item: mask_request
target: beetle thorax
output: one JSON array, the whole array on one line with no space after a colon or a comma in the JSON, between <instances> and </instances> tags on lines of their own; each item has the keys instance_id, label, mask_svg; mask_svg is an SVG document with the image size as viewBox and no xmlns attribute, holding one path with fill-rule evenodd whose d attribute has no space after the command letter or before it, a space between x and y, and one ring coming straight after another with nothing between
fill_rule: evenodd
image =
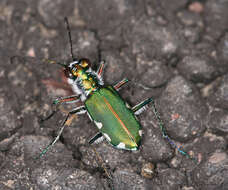
<instances>
[{"instance_id":1,"label":"beetle thorax","mask_svg":"<svg viewBox=\"0 0 228 190\"><path fill-rule=\"evenodd\" d=\"M68 81L69 83L72 87L73 91L78 94L81 95L81 100L83 101L92 93L96 91L99 87L100 86L95 72L90 68L86 69L88 70L84 70L81 68L77 68L77 71L73 74L78 77L70 78L68 78Z\"/></svg>"},{"instance_id":2,"label":"beetle thorax","mask_svg":"<svg viewBox=\"0 0 228 190\"><path fill-rule=\"evenodd\" d=\"M65 74L68 79L68 81L71 86L73 91L78 94L81 95L81 99L82 101L86 100L87 96L96 91L103 85L103 81L101 76L99 76L97 72L94 71L91 67L90 61L88 59L84 59L84 58L77 61L75 61L69 64L65 67Z\"/></svg>"},{"instance_id":3,"label":"beetle thorax","mask_svg":"<svg viewBox=\"0 0 228 190\"><path fill-rule=\"evenodd\" d=\"M92 92L93 92L97 90L99 85L98 86L98 82L95 75L93 75L91 68L90 70L89 68L87 72L81 72L78 76L77 81L76 79L78 87L83 90L86 95L88 95Z\"/></svg>"}]
</instances>

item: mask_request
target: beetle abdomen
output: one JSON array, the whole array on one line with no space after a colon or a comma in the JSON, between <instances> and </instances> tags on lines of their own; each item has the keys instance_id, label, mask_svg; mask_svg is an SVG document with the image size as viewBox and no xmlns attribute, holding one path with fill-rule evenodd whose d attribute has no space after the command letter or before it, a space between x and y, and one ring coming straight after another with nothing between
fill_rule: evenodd
<instances>
[{"instance_id":1,"label":"beetle abdomen","mask_svg":"<svg viewBox=\"0 0 228 190\"><path fill-rule=\"evenodd\" d=\"M114 146L121 149L137 150L140 143L141 137L141 127L138 121L137 121L133 112L130 108L126 106L126 104L116 91L112 86L107 86L100 89L95 92L86 100L85 105L87 109L89 114L100 131L107 140Z\"/></svg>"}]
</instances>

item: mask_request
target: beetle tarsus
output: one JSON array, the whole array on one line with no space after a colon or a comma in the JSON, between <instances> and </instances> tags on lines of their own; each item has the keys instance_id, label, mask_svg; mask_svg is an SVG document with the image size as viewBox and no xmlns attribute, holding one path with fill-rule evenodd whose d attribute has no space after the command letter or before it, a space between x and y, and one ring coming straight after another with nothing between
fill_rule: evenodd
<instances>
[{"instance_id":1,"label":"beetle tarsus","mask_svg":"<svg viewBox=\"0 0 228 190\"><path fill-rule=\"evenodd\" d=\"M194 157L190 155L186 152L184 151L182 147L176 145L176 143L172 140L171 139L167 134L165 129L164 124L155 105L155 104L154 100L150 101L152 102L153 111L156 118L158 122L160 128L162 132L162 136L166 139L167 139L167 140L171 145L173 147L179 152L183 155L192 160L196 163L197 163L197 159Z\"/></svg>"}]
</instances>

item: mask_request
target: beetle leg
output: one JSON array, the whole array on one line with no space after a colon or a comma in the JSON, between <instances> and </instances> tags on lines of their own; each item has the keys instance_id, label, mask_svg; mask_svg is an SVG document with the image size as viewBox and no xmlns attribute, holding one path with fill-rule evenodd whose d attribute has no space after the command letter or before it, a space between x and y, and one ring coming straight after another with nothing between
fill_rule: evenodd
<instances>
[{"instance_id":1,"label":"beetle leg","mask_svg":"<svg viewBox=\"0 0 228 190\"><path fill-rule=\"evenodd\" d=\"M77 95L71 95L73 96L62 97L55 99L53 102L54 105L58 104L69 103L75 103L79 101L80 100L79 97L81 96Z\"/></svg>"},{"instance_id":2,"label":"beetle leg","mask_svg":"<svg viewBox=\"0 0 228 190\"><path fill-rule=\"evenodd\" d=\"M73 96L62 97L58 98L53 101L53 105L55 105L55 109L53 110L51 114L49 114L46 118L42 119L41 118L41 122L43 122L49 119L56 114L59 109L59 107L61 104L68 103L75 103L79 101L80 100L79 97L81 96L75 95L71 95Z\"/></svg>"},{"instance_id":3,"label":"beetle leg","mask_svg":"<svg viewBox=\"0 0 228 190\"><path fill-rule=\"evenodd\" d=\"M158 124L162 132L162 135L171 145L173 147L179 152L183 155L184 155L188 158L192 160L196 163L198 162L196 158L193 156L184 151L182 147L177 145L168 135L166 132L163 121L162 120L159 113L156 108L154 100L151 100L153 109L153 112L158 122Z\"/></svg>"},{"instance_id":4,"label":"beetle leg","mask_svg":"<svg viewBox=\"0 0 228 190\"><path fill-rule=\"evenodd\" d=\"M96 150L96 148L92 146L91 146L93 150L96 155L97 158L105 172L110 181L110 185L112 189L114 189L113 184L113 180L112 176L110 172L108 172L108 169L106 167L102 158Z\"/></svg>"},{"instance_id":5,"label":"beetle leg","mask_svg":"<svg viewBox=\"0 0 228 190\"><path fill-rule=\"evenodd\" d=\"M97 73L98 77L102 77L103 71L104 71L105 61L103 61L105 60L101 61L98 69L96 73Z\"/></svg>"},{"instance_id":6,"label":"beetle leg","mask_svg":"<svg viewBox=\"0 0 228 190\"><path fill-rule=\"evenodd\" d=\"M153 101L153 99L151 98L149 98L145 100L136 105L132 108L132 111L136 114L134 115L139 115L140 114L147 109L149 103Z\"/></svg>"},{"instance_id":7,"label":"beetle leg","mask_svg":"<svg viewBox=\"0 0 228 190\"><path fill-rule=\"evenodd\" d=\"M105 61L101 61L98 69L95 73L95 75L96 75L98 79L98 83L101 85L104 85L103 78L103 73L105 65Z\"/></svg>"},{"instance_id":8,"label":"beetle leg","mask_svg":"<svg viewBox=\"0 0 228 190\"><path fill-rule=\"evenodd\" d=\"M119 91L121 87L129 81L127 80L129 79L125 78L119 82L112 87L116 88L114 89L118 91L118 89Z\"/></svg>"},{"instance_id":9,"label":"beetle leg","mask_svg":"<svg viewBox=\"0 0 228 190\"><path fill-rule=\"evenodd\" d=\"M97 144L103 141L104 139L104 138L101 132L96 133L98 134L94 134L96 135L89 140L89 144L93 144L93 143Z\"/></svg>"},{"instance_id":10,"label":"beetle leg","mask_svg":"<svg viewBox=\"0 0 228 190\"><path fill-rule=\"evenodd\" d=\"M114 189L113 186L113 181L112 174L109 172L104 163L105 163L102 158L96 150L96 148L92 146L91 146L93 150L96 155L97 158L101 165L101 166L106 174L108 178L111 181L109 182L112 189ZM101 132L98 132L95 136L90 139L88 143L91 145L95 143L97 144L103 141L104 139L104 138Z\"/></svg>"},{"instance_id":11,"label":"beetle leg","mask_svg":"<svg viewBox=\"0 0 228 190\"><path fill-rule=\"evenodd\" d=\"M58 133L58 134L52 142L40 153L39 158L43 156L48 150L50 148L57 142L61 135L65 127L65 126L69 126L74 118L76 113L76 115L81 114L87 113L86 112L86 108L83 106L79 106L81 107L78 107L69 112L67 116L62 124L59 132Z\"/></svg>"}]
</instances>

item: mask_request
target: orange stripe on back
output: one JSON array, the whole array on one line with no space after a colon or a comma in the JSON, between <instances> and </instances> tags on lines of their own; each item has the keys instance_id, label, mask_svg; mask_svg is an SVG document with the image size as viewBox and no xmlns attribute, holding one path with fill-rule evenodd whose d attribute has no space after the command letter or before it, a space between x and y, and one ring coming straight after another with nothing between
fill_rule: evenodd
<instances>
[{"instance_id":1,"label":"orange stripe on back","mask_svg":"<svg viewBox=\"0 0 228 190\"><path fill-rule=\"evenodd\" d=\"M114 110L105 97L103 97L104 101L110 110L115 116L120 123L123 128L130 138L136 145L137 146L136 140L134 138L131 134L128 129L118 115Z\"/></svg>"}]
</instances>

